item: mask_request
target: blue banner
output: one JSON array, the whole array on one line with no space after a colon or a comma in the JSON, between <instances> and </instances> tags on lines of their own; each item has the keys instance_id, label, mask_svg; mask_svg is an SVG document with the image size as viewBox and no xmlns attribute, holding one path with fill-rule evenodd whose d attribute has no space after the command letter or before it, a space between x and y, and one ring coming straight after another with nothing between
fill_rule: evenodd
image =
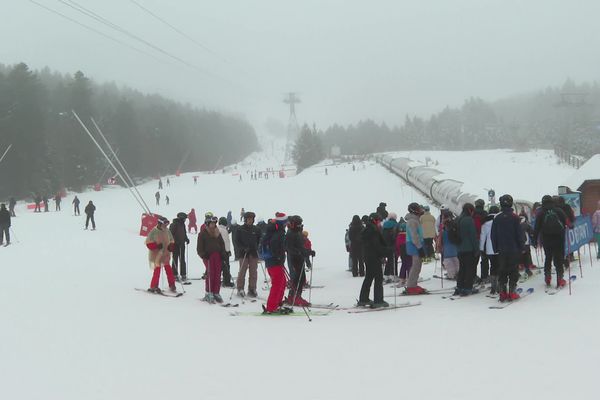
<instances>
[{"instance_id":1,"label":"blue banner","mask_svg":"<svg viewBox=\"0 0 600 400\"><path fill-rule=\"evenodd\" d=\"M577 217L573 228L568 230L565 240L565 250L568 252L573 252L578 250L582 246L587 244L591 242L594 236L593 231L591 217L589 216L580 216Z\"/></svg>"}]
</instances>

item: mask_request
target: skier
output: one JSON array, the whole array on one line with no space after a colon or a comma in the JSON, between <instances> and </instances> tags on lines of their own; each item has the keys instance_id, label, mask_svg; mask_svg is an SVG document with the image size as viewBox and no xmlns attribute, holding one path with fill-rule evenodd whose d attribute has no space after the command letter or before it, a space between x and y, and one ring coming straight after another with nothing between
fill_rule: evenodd
<instances>
[{"instance_id":1,"label":"skier","mask_svg":"<svg viewBox=\"0 0 600 400\"><path fill-rule=\"evenodd\" d=\"M260 231L254 224L256 216L254 212L249 211L244 213L243 224L238 227L235 237L236 245L239 251L239 257L240 261L237 279L237 295L245 298L246 294L244 291L246 272L249 271L248 291L247 294L249 297L257 297L258 259L258 247L261 235Z\"/></svg>"},{"instance_id":2,"label":"skier","mask_svg":"<svg viewBox=\"0 0 600 400\"><path fill-rule=\"evenodd\" d=\"M165 196L166 205L169 205L170 203L170 199L168 195Z\"/></svg>"},{"instance_id":3,"label":"skier","mask_svg":"<svg viewBox=\"0 0 600 400\"><path fill-rule=\"evenodd\" d=\"M197 183L197 179L198 177L197 176L193 176L194 185L198 184Z\"/></svg>"},{"instance_id":4,"label":"skier","mask_svg":"<svg viewBox=\"0 0 600 400\"><path fill-rule=\"evenodd\" d=\"M218 223L218 228L221 235L224 241L226 255L223 259L222 266L222 286L227 287L233 287L234 285L231 279L230 266L229 262L231 254L231 243L229 235L229 231L227 227L227 219L224 217L220 217Z\"/></svg>"},{"instance_id":5,"label":"skier","mask_svg":"<svg viewBox=\"0 0 600 400\"><path fill-rule=\"evenodd\" d=\"M462 212L458 220L458 230L460 237L460 242L457 247L460 266L457 278L457 285L455 295L466 296L472 294L479 293L478 289L473 288L474 279L475 277L479 254L479 239L473 217L475 210L474 204L469 203L465 203L462 208Z\"/></svg>"},{"instance_id":6,"label":"skier","mask_svg":"<svg viewBox=\"0 0 600 400\"><path fill-rule=\"evenodd\" d=\"M229 210L226 217L227 223L228 228L231 224L232 222L232 212L233 211Z\"/></svg>"},{"instance_id":7,"label":"skier","mask_svg":"<svg viewBox=\"0 0 600 400\"><path fill-rule=\"evenodd\" d=\"M55 197L54 196L55 206L55 211L60 211L61 209L61 203L62 199L60 193L57 193Z\"/></svg>"},{"instance_id":8,"label":"skier","mask_svg":"<svg viewBox=\"0 0 600 400\"><path fill-rule=\"evenodd\" d=\"M412 257L407 254L406 247L406 221L402 217L398 224L398 232L396 240L396 254L400 256L401 262L401 267L399 273L399 283L396 287L405 287L408 274L410 270L412 263Z\"/></svg>"},{"instance_id":9,"label":"skier","mask_svg":"<svg viewBox=\"0 0 600 400\"><path fill-rule=\"evenodd\" d=\"M311 304L301 297L305 280L305 276L304 261L307 256L311 254L306 249L304 245L304 240L302 235L303 227L303 221L300 216L295 215L288 218L288 229L285 238L285 247L288 255L290 275L291 281L287 299L284 301L290 305L294 305L308 308Z\"/></svg>"},{"instance_id":10,"label":"skier","mask_svg":"<svg viewBox=\"0 0 600 400\"><path fill-rule=\"evenodd\" d=\"M187 268L185 256L186 246L190 241L186 233L185 222L187 215L183 212L178 212L177 218L173 219L172 224L168 227L171 233L174 241L174 245L172 267L175 279L179 279L183 282L187 281Z\"/></svg>"},{"instance_id":11,"label":"skier","mask_svg":"<svg viewBox=\"0 0 600 400\"><path fill-rule=\"evenodd\" d=\"M417 295L426 293L425 289L417 285L422 265L422 260L425 256L423 233L422 227L420 223L420 217L424 212L423 208L417 203L412 202L408 207L408 213L405 218L407 225L407 235L406 242L407 254L412 257L412 262L407 281L406 290L406 294L411 295Z\"/></svg>"},{"instance_id":12,"label":"skier","mask_svg":"<svg viewBox=\"0 0 600 400\"><path fill-rule=\"evenodd\" d=\"M446 213L443 218L442 226L441 239L439 242L441 243L442 264L446 271L447 279L452 280L456 280L460 266L460 263L458 257L458 250L456 244L452 243L449 236L450 225L455 222L451 213Z\"/></svg>"},{"instance_id":13,"label":"skier","mask_svg":"<svg viewBox=\"0 0 600 400\"><path fill-rule=\"evenodd\" d=\"M6 206L3 202L0 206L0 245L4 244L4 237L6 237L6 242L5 246L8 246L10 243L10 234L9 230L11 226L11 216L10 212L6 208Z\"/></svg>"},{"instance_id":14,"label":"skier","mask_svg":"<svg viewBox=\"0 0 600 400\"><path fill-rule=\"evenodd\" d=\"M379 227L380 217L379 213L372 213L369 217L368 221L361 233L361 237L363 245L364 256L366 267L366 273L362 285L357 306L370 306L374 308L388 307L389 305L383 298L383 276L382 265L386 252L386 244ZM374 290L374 301L369 300L370 290L373 283Z\"/></svg>"},{"instance_id":15,"label":"skier","mask_svg":"<svg viewBox=\"0 0 600 400\"><path fill-rule=\"evenodd\" d=\"M384 283L390 283L394 282L398 275L397 266L397 258L395 250L395 245L397 233L397 216L394 212L390 212L387 220L384 221L382 228L382 232L386 245L386 262L384 272Z\"/></svg>"},{"instance_id":16,"label":"skier","mask_svg":"<svg viewBox=\"0 0 600 400\"><path fill-rule=\"evenodd\" d=\"M500 211L497 206L494 205L489 207L489 212L485 218L481 228L480 241L480 251L482 255L482 261L485 253L490 265L489 274L489 279L491 286L490 294L494 295L499 292L498 279L498 257L491 240L491 230L494 219Z\"/></svg>"},{"instance_id":17,"label":"skier","mask_svg":"<svg viewBox=\"0 0 600 400\"><path fill-rule=\"evenodd\" d=\"M388 212L386 209L387 204L383 202L380 202L379 205L376 210L376 213L379 214L380 218L379 220L380 222L384 220L388 217Z\"/></svg>"},{"instance_id":18,"label":"skier","mask_svg":"<svg viewBox=\"0 0 600 400\"><path fill-rule=\"evenodd\" d=\"M597 259L600 259L600 250L599 252L598 248L600 245L600 201L598 201L597 206L597 210L593 213L592 218L592 224L597 248Z\"/></svg>"},{"instance_id":19,"label":"skier","mask_svg":"<svg viewBox=\"0 0 600 400\"><path fill-rule=\"evenodd\" d=\"M44 212L49 212L49 200L47 195L44 195L43 200L44 208Z\"/></svg>"},{"instance_id":20,"label":"skier","mask_svg":"<svg viewBox=\"0 0 600 400\"><path fill-rule=\"evenodd\" d=\"M436 222L435 218L431 215L429 206L426 205L423 207L424 213L420 218L420 221L423 229L423 233L425 253L425 262L429 262L431 258L435 256L433 242L436 235L435 222Z\"/></svg>"},{"instance_id":21,"label":"skier","mask_svg":"<svg viewBox=\"0 0 600 400\"><path fill-rule=\"evenodd\" d=\"M206 228L199 233L197 243L197 253L203 261L207 268L207 275L205 281L205 288L206 294L203 300L212 304L216 302L221 303L224 301L220 295L221 277L222 260L225 253L225 245L217 226L218 218L213 216L205 222Z\"/></svg>"},{"instance_id":22,"label":"skier","mask_svg":"<svg viewBox=\"0 0 600 400\"><path fill-rule=\"evenodd\" d=\"M487 216L487 213L484 208L485 206L485 201L482 199L477 199L474 204L475 206L475 212L473 217L476 229L478 239L481 233L481 228ZM480 269L480 278L478 278L475 271L475 280L481 283L485 283L489 282L489 259L488 261L487 256L484 251L483 253L480 253L481 260Z\"/></svg>"},{"instance_id":23,"label":"skier","mask_svg":"<svg viewBox=\"0 0 600 400\"><path fill-rule=\"evenodd\" d=\"M170 179L168 178L167 177L166 182L167 187L170 187Z\"/></svg>"},{"instance_id":24,"label":"skier","mask_svg":"<svg viewBox=\"0 0 600 400\"><path fill-rule=\"evenodd\" d=\"M159 190L162 190L163 189L163 185L162 180L163 179L159 178L158 187Z\"/></svg>"},{"instance_id":25,"label":"skier","mask_svg":"<svg viewBox=\"0 0 600 400\"><path fill-rule=\"evenodd\" d=\"M305 264L308 269L312 269L312 266L311 257L315 257L316 253L312 248L312 243L308 236L309 236L309 232L304 230L303 232L302 230L304 248L305 248L307 252L305 258Z\"/></svg>"},{"instance_id":26,"label":"skier","mask_svg":"<svg viewBox=\"0 0 600 400\"><path fill-rule=\"evenodd\" d=\"M158 191L155 193L156 205L159 206L160 200L160 192Z\"/></svg>"},{"instance_id":27,"label":"skier","mask_svg":"<svg viewBox=\"0 0 600 400\"><path fill-rule=\"evenodd\" d=\"M153 271L153 275L151 281L148 291L154 293L162 293L158 286L160 277L161 265L165 270L169 287L171 292L176 292L175 281L172 269L169 263L171 257L171 253L175 248L174 241L170 231L166 228L169 223L167 218L160 216L155 227L150 231L145 241L146 246L149 250L149 257L150 267Z\"/></svg>"},{"instance_id":28,"label":"skier","mask_svg":"<svg viewBox=\"0 0 600 400\"><path fill-rule=\"evenodd\" d=\"M9 210L11 217L16 217L15 212L14 210L16 205L16 201L14 197L10 197L9 202Z\"/></svg>"},{"instance_id":29,"label":"skier","mask_svg":"<svg viewBox=\"0 0 600 400\"><path fill-rule=\"evenodd\" d=\"M285 240L285 231L287 220L287 216L283 213L277 211L275 219L267 225L265 235L261 243L261 256L265 261L265 265L268 273L271 279L271 287L264 313L269 314L281 313L286 314L293 311L291 309L281 306L287 283L284 266L286 257L284 244Z\"/></svg>"},{"instance_id":30,"label":"skier","mask_svg":"<svg viewBox=\"0 0 600 400\"><path fill-rule=\"evenodd\" d=\"M353 277L359 276L364 277L365 273L364 260L363 245L361 235L361 233L364 227L359 215L354 215L352 221L349 226L348 232L349 242L350 240L349 249L352 264L351 268Z\"/></svg>"},{"instance_id":31,"label":"skier","mask_svg":"<svg viewBox=\"0 0 600 400\"><path fill-rule=\"evenodd\" d=\"M188 233L191 233L192 227L197 235L198 232L197 221L196 213L194 208L193 207L188 215Z\"/></svg>"},{"instance_id":32,"label":"skier","mask_svg":"<svg viewBox=\"0 0 600 400\"><path fill-rule=\"evenodd\" d=\"M557 287L565 286L567 282L563 279L565 256L565 250L564 246L565 238L565 231L567 224L567 217L563 211L555 205L553 198L549 195L542 196L542 205L537 214L532 244L535 248L541 241L545 255L544 272L546 285L551 286L551 270L553 261L556 270L557 282Z\"/></svg>"},{"instance_id":33,"label":"skier","mask_svg":"<svg viewBox=\"0 0 600 400\"><path fill-rule=\"evenodd\" d=\"M74 207L74 215L80 215L80 206L79 208L80 201L76 195L75 197L72 202L72 203Z\"/></svg>"},{"instance_id":34,"label":"skier","mask_svg":"<svg viewBox=\"0 0 600 400\"><path fill-rule=\"evenodd\" d=\"M38 194L37 194L34 201L35 201L35 207L34 212L41 212L41 207L42 197Z\"/></svg>"},{"instance_id":35,"label":"skier","mask_svg":"<svg viewBox=\"0 0 600 400\"><path fill-rule=\"evenodd\" d=\"M520 222L519 217L513 212L513 200L512 196L505 194L499 198L499 203L501 207L501 211L493 220L491 231L491 235L492 247L498 254L499 277L498 275L500 302L517 300L520 296L516 291L519 276L518 269L519 256L523 253L525 241L524 233L520 226ZM508 292L506 287L508 280Z\"/></svg>"},{"instance_id":36,"label":"skier","mask_svg":"<svg viewBox=\"0 0 600 400\"><path fill-rule=\"evenodd\" d=\"M241 208L240 215L240 220L243 224L244 221L244 218L245 212L244 208Z\"/></svg>"},{"instance_id":37,"label":"skier","mask_svg":"<svg viewBox=\"0 0 600 400\"><path fill-rule=\"evenodd\" d=\"M96 208L92 201L90 200L88 204L85 208L84 211L86 215L86 219L85 228L87 231L89 224L90 220L92 224L92 230L95 230L96 228L94 217L94 215Z\"/></svg>"},{"instance_id":38,"label":"skier","mask_svg":"<svg viewBox=\"0 0 600 400\"><path fill-rule=\"evenodd\" d=\"M522 211L519 216L520 224L520 228L522 229L525 240L524 248L523 252L520 256L519 263L523 268L528 278L533 275L531 269L535 267L531 256L531 240L530 240L533 230L529 223L527 215Z\"/></svg>"}]
</instances>

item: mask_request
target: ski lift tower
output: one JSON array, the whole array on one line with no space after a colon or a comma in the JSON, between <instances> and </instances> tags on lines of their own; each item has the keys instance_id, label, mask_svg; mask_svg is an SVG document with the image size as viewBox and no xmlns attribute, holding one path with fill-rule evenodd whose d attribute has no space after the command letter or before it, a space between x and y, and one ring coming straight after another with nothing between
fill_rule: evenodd
<instances>
[{"instance_id":1,"label":"ski lift tower","mask_svg":"<svg viewBox=\"0 0 600 400\"><path fill-rule=\"evenodd\" d=\"M290 92L285 94L286 96L283 101L285 104L289 104L290 112L287 130L287 135L285 153L284 163L290 162L291 157L292 147L294 142L298 136L299 130L300 130L298 124L295 111L295 105L301 102L297 94L298 93Z\"/></svg>"}]
</instances>

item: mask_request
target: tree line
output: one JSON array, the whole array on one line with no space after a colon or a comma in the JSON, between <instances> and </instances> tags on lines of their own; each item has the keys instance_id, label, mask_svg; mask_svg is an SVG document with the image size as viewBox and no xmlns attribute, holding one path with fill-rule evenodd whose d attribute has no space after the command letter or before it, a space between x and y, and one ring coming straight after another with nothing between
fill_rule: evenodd
<instances>
[{"instance_id":1,"label":"tree line","mask_svg":"<svg viewBox=\"0 0 600 400\"><path fill-rule=\"evenodd\" d=\"M259 147L255 132L249 123L237 117L178 103L158 95L147 95L126 87L118 87L115 83L96 84L80 71L64 75L45 68L40 71L32 71L24 62L13 66L0 65L0 154L11 143L12 147L0 165L0 198L29 196L36 193L51 194L63 188L79 191L85 187L99 182L106 174L108 164L73 116L70 110L75 110L84 122L91 128L90 117L94 118L132 176L139 178L175 173L179 167L183 171L211 170L239 161Z\"/></svg>"},{"instance_id":2,"label":"tree line","mask_svg":"<svg viewBox=\"0 0 600 400\"><path fill-rule=\"evenodd\" d=\"M448 107L426 119L416 116L407 116L401 126L390 127L385 124L367 120L348 126L333 125L324 132L321 138L325 147L340 146L342 154L365 154L384 151L421 149L438 150L466 150L504 148L523 150L531 148L551 148L560 147L573 153L588 157L600 152L600 86L597 82L577 84L568 79L561 87L551 87L541 91L490 102L477 98L468 98L460 108Z\"/></svg>"}]
</instances>

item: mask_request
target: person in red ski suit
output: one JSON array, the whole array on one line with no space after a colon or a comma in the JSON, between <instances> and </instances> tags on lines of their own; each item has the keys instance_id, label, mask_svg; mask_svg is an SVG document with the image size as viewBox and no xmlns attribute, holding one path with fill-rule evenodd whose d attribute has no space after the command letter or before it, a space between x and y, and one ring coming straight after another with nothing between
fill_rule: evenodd
<instances>
[{"instance_id":1,"label":"person in red ski suit","mask_svg":"<svg viewBox=\"0 0 600 400\"><path fill-rule=\"evenodd\" d=\"M290 308L281 306L285 292L287 281L284 267L286 256L284 243L285 239L285 230L287 222L287 216L283 213L278 212L275 219L270 222L267 226L266 231L261 250L261 258L265 261L265 265L271 279L271 287L264 313L268 314L279 313L285 314L291 312Z\"/></svg>"},{"instance_id":2,"label":"person in red ski suit","mask_svg":"<svg viewBox=\"0 0 600 400\"><path fill-rule=\"evenodd\" d=\"M198 232L197 221L196 213L194 208L193 207L187 217L188 219L188 233L191 233L191 229L193 228L196 234Z\"/></svg>"}]
</instances>

